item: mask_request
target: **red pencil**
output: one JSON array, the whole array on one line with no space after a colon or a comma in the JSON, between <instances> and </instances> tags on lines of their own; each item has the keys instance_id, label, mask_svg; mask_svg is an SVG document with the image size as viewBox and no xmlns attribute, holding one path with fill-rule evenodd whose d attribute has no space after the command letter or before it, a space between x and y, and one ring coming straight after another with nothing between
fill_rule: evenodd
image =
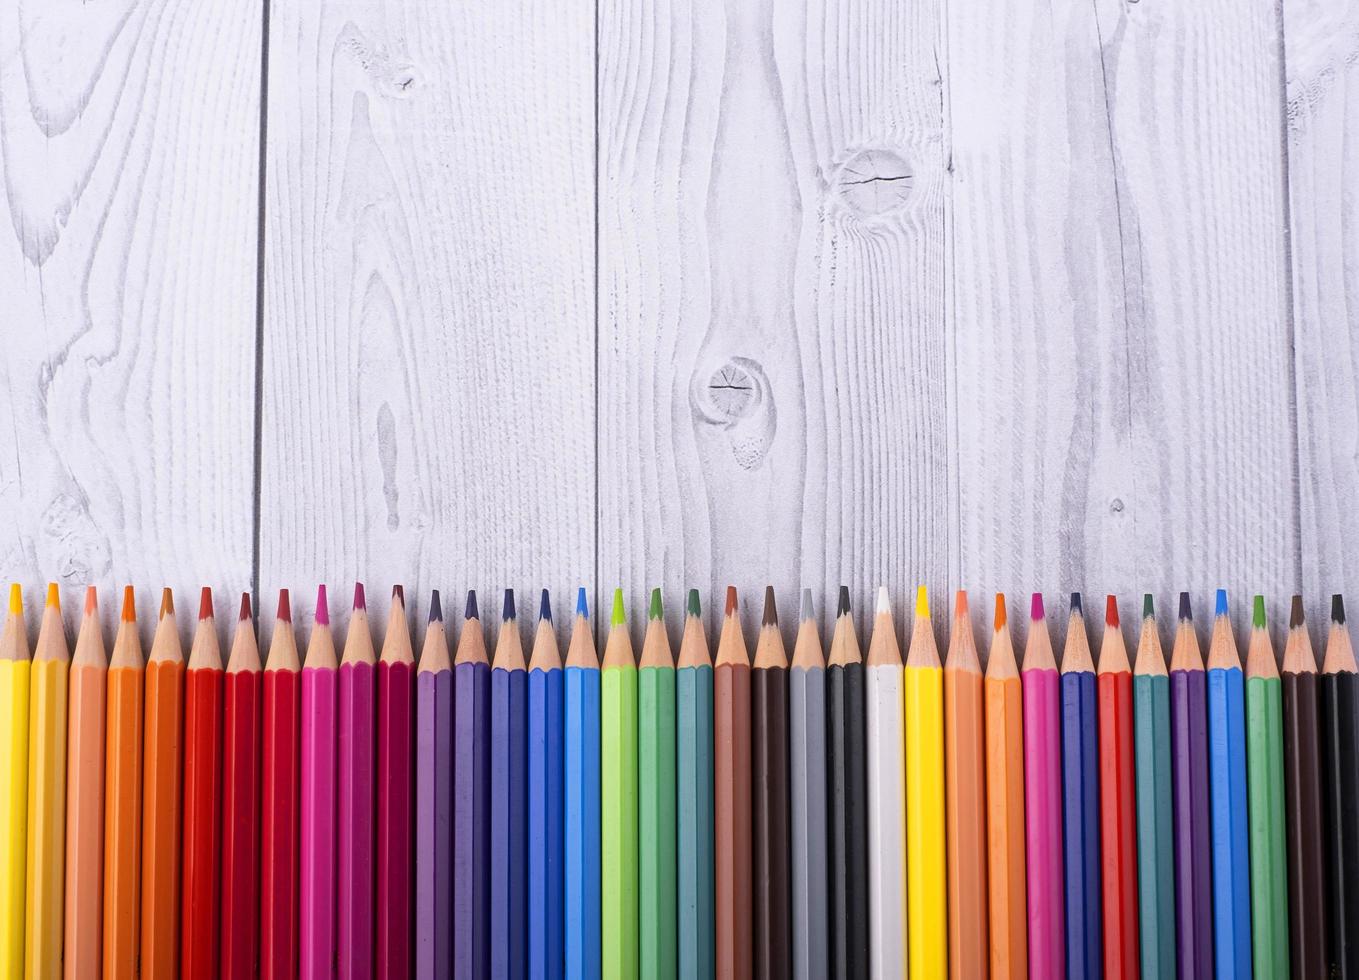
<instances>
[{"instance_id":1,"label":"red pencil","mask_svg":"<svg viewBox=\"0 0 1359 980\"><path fill-rule=\"evenodd\" d=\"M194 638L185 679L181 947L181 977L213 976L219 962L219 925L220 819L223 674L210 588L202 588L198 624Z\"/></svg>"},{"instance_id":2,"label":"red pencil","mask_svg":"<svg viewBox=\"0 0 1359 980\"><path fill-rule=\"evenodd\" d=\"M246 592L241 598L239 618L224 677L222 800L221 980L254 980L259 947L258 868L261 699L261 664L252 619L250 597Z\"/></svg>"},{"instance_id":3,"label":"red pencil","mask_svg":"<svg viewBox=\"0 0 1359 980\"><path fill-rule=\"evenodd\" d=\"M414 710L414 660L401 585L394 586L386 634L377 669L377 912L376 945L378 975L389 980L402 980L410 976L413 960L412 944L414 771L413 766Z\"/></svg>"},{"instance_id":4,"label":"red pencil","mask_svg":"<svg viewBox=\"0 0 1359 980\"><path fill-rule=\"evenodd\" d=\"M263 731L260 860L260 977L264 980L290 980L296 976L298 967L298 913L299 889L297 836L298 832L300 770L300 666L291 620L288 591L281 589L274 629L263 677Z\"/></svg>"},{"instance_id":5,"label":"red pencil","mask_svg":"<svg viewBox=\"0 0 1359 980\"><path fill-rule=\"evenodd\" d=\"M1099 775L1103 897L1104 976L1109 980L1135 980L1139 974L1138 909L1132 676L1120 625L1116 596L1107 596L1105 628L1097 672L1099 739Z\"/></svg>"}]
</instances>

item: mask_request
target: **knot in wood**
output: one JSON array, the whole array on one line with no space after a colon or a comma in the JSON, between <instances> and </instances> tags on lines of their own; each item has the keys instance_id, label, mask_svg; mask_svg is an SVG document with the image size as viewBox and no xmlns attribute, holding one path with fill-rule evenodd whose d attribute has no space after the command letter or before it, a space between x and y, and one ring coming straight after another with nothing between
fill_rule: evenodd
<instances>
[{"instance_id":1,"label":"knot in wood","mask_svg":"<svg viewBox=\"0 0 1359 980\"><path fill-rule=\"evenodd\" d=\"M909 201L915 180L914 170L904 156L894 150L882 148L867 148L855 152L836 170L832 184L836 196L852 212L862 217L878 216L900 209Z\"/></svg>"}]
</instances>

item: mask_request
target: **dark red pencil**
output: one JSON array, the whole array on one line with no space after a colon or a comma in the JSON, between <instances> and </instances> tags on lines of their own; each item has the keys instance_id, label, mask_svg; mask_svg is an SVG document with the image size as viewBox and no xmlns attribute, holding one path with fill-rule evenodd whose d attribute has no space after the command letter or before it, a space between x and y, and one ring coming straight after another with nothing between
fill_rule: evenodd
<instances>
[{"instance_id":1,"label":"dark red pencil","mask_svg":"<svg viewBox=\"0 0 1359 980\"><path fill-rule=\"evenodd\" d=\"M210 589L202 589L198 627L191 650L185 679L182 859L181 972L182 977L213 976L219 962L219 890L221 847L221 771L223 674Z\"/></svg>"},{"instance_id":2,"label":"dark red pencil","mask_svg":"<svg viewBox=\"0 0 1359 980\"><path fill-rule=\"evenodd\" d=\"M278 610L263 680L263 733L260 860L261 899L260 904L260 977L264 980L291 980L298 972L298 909L299 905L298 842L300 767L300 666L291 620L288 591L280 590Z\"/></svg>"},{"instance_id":3,"label":"dark red pencil","mask_svg":"<svg viewBox=\"0 0 1359 980\"><path fill-rule=\"evenodd\" d=\"M259 946L259 888L258 865L260 771L261 665L252 619L249 593L242 595L240 614L224 677L222 797L221 980L254 980Z\"/></svg>"},{"instance_id":4,"label":"dark red pencil","mask_svg":"<svg viewBox=\"0 0 1359 980\"><path fill-rule=\"evenodd\" d=\"M377 669L377 906L376 951L379 975L390 980L403 980L409 976L414 965L412 907L414 896L413 868L414 802L414 660L401 585L394 586L387 630Z\"/></svg>"}]
</instances>

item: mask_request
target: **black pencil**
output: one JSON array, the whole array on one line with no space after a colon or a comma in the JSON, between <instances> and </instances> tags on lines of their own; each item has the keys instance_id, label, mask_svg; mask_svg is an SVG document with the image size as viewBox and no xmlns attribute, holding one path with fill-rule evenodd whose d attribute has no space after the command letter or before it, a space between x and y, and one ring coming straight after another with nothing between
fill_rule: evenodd
<instances>
[{"instance_id":1,"label":"black pencil","mask_svg":"<svg viewBox=\"0 0 1359 980\"><path fill-rule=\"evenodd\" d=\"M1324 803L1325 838L1328 848L1327 859L1331 976L1343 979L1359 977L1359 713L1359 672L1346 625L1342 595L1334 595L1332 602L1332 621L1321 675L1318 681Z\"/></svg>"},{"instance_id":2,"label":"black pencil","mask_svg":"<svg viewBox=\"0 0 1359 980\"><path fill-rule=\"evenodd\" d=\"M788 661L777 618L773 586L766 589L762 622L751 678L753 818L754 822L754 976L758 978L783 978L791 975L791 931L788 766Z\"/></svg>"},{"instance_id":3,"label":"black pencil","mask_svg":"<svg viewBox=\"0 0 1359 980\"><path fill-rule=\"evenodd\" d=\"M827 667L828 727L827 749L830 784L831 952L832 976L841 980L855 980L868 976L868 913L866 828L867 804L864 685L862 657L850 613L848 587L841 586L836 623Z\"/></svg>"}]
</instances>

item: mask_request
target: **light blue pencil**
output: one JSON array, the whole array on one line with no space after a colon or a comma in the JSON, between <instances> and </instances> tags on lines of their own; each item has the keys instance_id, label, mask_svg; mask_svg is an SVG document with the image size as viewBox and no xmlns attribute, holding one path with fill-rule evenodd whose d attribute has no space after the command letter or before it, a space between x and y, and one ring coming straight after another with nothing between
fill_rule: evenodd
<instances>
[{"instance_id":1,"label":"light blue pencil","mask_svg":"<svg viewBox=\"0 0 1359 980\"><path fill-rule=\"evenodd\" d=\"M600 671L589 619L585 588L580 589L565 669L565 790L565 938L566 976L572 980L600 977L601 971Z\"/></svg>"}]
</instances>

